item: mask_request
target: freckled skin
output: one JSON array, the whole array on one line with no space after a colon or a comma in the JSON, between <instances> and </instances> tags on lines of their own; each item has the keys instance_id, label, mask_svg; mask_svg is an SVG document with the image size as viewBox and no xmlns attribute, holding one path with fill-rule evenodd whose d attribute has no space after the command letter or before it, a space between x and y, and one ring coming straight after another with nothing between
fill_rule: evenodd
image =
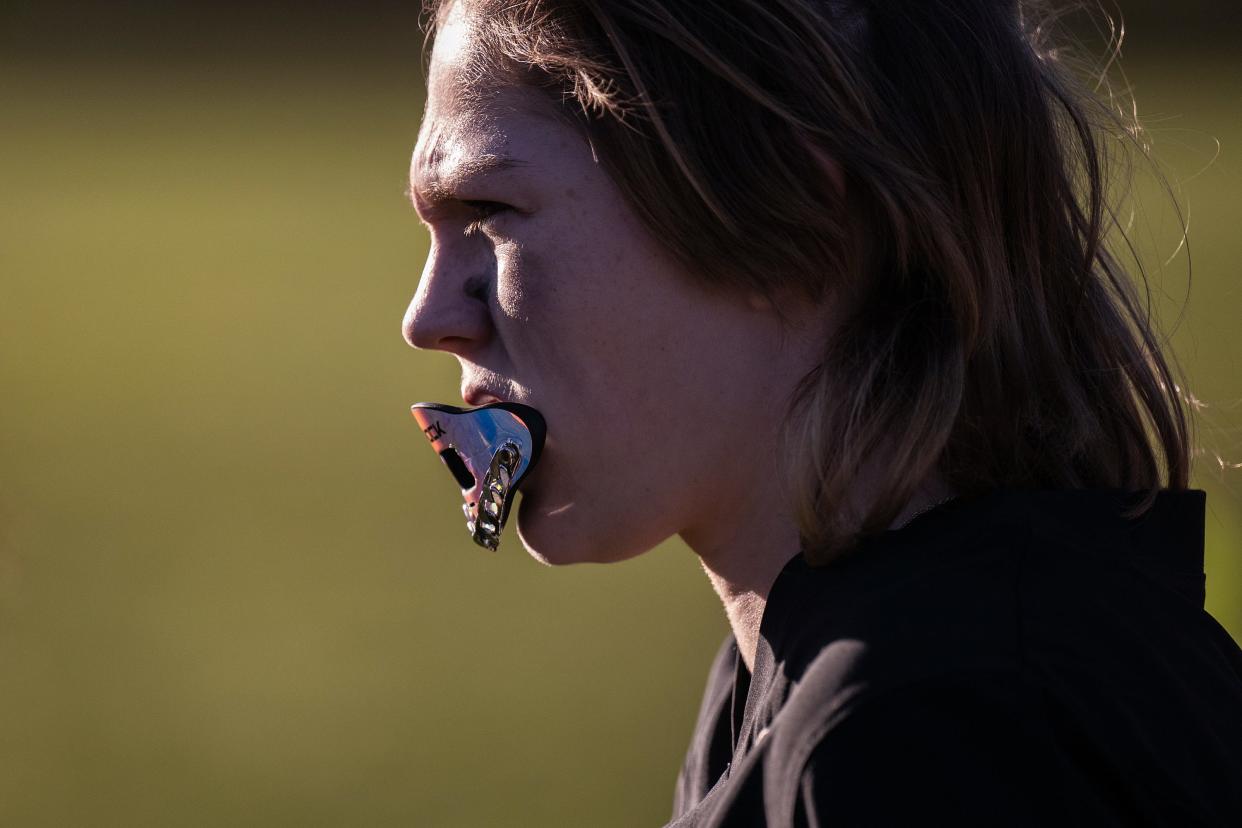
<instances>
[{"instance_id":1,"label":"freckled skin","mask_svg":"<svg viewBox=\"0 0 1242 828\"><path fill-rule=\"evenodd\" d=\"M458 198L499 202L516 208L490 217L474 235L463 235L470 211L446 209L429 219L433 244L402 328L412 346L450 352L460 361L464 387L481 381L541 410L548 421L548 439L543 460L526 485L516 520L519 537L531 555L550 564L617 561L642 553L678 533L702 556L721 556L743 544L774 543L781 563L796 550L796 531L782 504L774 461L775 433L787 394L819 357L823 328L812 321L784 333L773 310L757 298L710 290L682 269L644 228L579 133L549 115L556 104L535 90L505 85L472 107L453 94L474 44L469 15L452 9L437 39L430 66L427 106L410 170L415 193L431 179L451 176L453 166L485 153L505 153L527 164L461 184Z\"/></svg>"}]
</instances>

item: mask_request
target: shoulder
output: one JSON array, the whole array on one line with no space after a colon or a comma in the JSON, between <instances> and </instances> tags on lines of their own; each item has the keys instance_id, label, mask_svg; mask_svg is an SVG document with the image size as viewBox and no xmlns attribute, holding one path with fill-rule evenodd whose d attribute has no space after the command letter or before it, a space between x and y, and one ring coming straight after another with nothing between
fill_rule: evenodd
<instances>
[{"instance_id":1,"label":"shoulder","mask_svg":"<svg viewBox=\"0 0 1242 828\"><path fill-rule=\"evenodd\" d=\"M786 809L775 824L895 824L935 817L1004 816L1006 824L1025 824L1010 815L1036 811L1041 789L1041 759L1049 750L1043 721L1015 670L1002 666L915 679L902 683L872 684L858 667L866 649L854 641L815 666L824 672L811 675L792 693L763 738L764 798L774 810Z\"/></svg>"},{"instance_id":2,"label":"shoulder","mask_svg":"<svg viewBox=\"0 0 1242 828\"><path fill-rule=\"evenodd\" d=\"M764 796L776 824L900 824L933 817L965 824L1125 824L1153 814L1155 824L1223 824L1242 817L1242 796L1223 780L1242 771L1242 655L1227 636L1204 634L1201 612L1158 601L1122 600L1117 594L1125 574L1116 571L1111 585L1085 560L1062 574L1077 586L1047 577L1048 558L1024 562L1001 558L975 562L951 574L939 569L855 605L805 657L781 665L790 684L761 741ZM1206 766L1217 769L1215 782L1201 772Z\"/></svg>"},{"instance_id":3,"label":"shoulder","mask_svg":"<svg viewBox=\"0 0 1242 828\"><path fill-rule=\"evenodd\" d=\"M1107 825L1106 813L1095 814L1101 820L1093 822L1088 811L1058 814L1054 810L1073 800L1075 807L1090 805L1091 796L1078 796L1066 786L1073 778L1052 779L1060 759L1041 720L1006 676L978 675L909 685L866 696L815 739L807 741L797 768L786 778L797 787L785 799L792 804L794 825L906 824L934 817L936 822L952 820L956 824L1043 825L1078 820Z\"/></svg>"},{"instance_id":4,"label":"shoulder","mask_svg":"<svg viewBox=\"0 0 1242 828\"><path fill-rule=\"evenodd\" d=\"M783 792L791 824L803 826L916 823L930 821L964 825L1242 825L1242 794L1234 783L1242 772L1242 734L1237 727L1210 724L1188 706L1164 711L1164 723L1110 721L1104 708L1082 711L1061 706L1059 700L1002 676L977 675L915 684L866 696L813 740L809 740L786 778L793 789ZM1210 717L1218 720L1229 711L1217 708ZM1119 695L1113 706L1125 709L1125 699Z\"/></svg>"},{"instance_id":5,"label":"shoulder","mask_svg":"<svg viewBox=\"0 0 1242 828\"><path fill-rule=\"evenodd\" d=\"M1110 678L1107 659L1099 668L1045 674L1024 660L977 661L935 674L925 672L903 680L877 680L866 667L867 649L861 642L838 642L825 650L790 696L763 740L764 797L778 824L810 825L901 824L932 818L957 824L1128 824L1144 820L1156 825L1242 825L1242 792L1228 780L1242 777L1242 687L1236 661L1211 669L1188 658L1180 675L1153 669L1141 685L1125 670Z\"/></svg>"}]
</instances>

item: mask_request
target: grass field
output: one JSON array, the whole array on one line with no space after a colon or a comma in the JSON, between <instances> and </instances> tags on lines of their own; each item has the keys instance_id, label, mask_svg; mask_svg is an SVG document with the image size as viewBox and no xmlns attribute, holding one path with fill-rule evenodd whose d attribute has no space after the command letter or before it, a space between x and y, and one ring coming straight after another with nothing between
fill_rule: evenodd
<instances>
[{"instance_id":1,"label":"grass field","mask_svg":"<svg viewBox=\"0 0 1242 828\"><path fill-rule=\"evenodd\" d=\"M264 62L193 67L25 62L0 65L0 508L0 824L15 826L299 825L622 826L663 824L710 657L726 630L722 613L692 554L676 541L625 565L547 569L526 558L514 541L494 557L468 544L448 479L422 446L406 409L414 400L457 398L456 364L449 356L409 352L398 323L421 270L426 241L400 191L421 108L414 65L406 73ZM1242 339L1238 338L1242 128L1237 67L1203 55L1130 67L1154 139L1191 208L1194 289L1174 341L1206 410L1200 438L1208 451L1242 462ZM1208 488L1209 610L1242 638L1242 487L1205 455L1196 482ZM1145 183L1151 250L1173 254L1171 224ZM1157 286L1175 300L1186 291L1184 254L1178 254Z\"/></svg>"}]
</instances>

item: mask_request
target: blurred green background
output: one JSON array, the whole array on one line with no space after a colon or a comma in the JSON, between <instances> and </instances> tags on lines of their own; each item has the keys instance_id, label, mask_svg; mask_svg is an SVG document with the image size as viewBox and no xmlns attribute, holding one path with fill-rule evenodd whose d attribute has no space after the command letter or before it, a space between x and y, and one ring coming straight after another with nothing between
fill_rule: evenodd
<instances>
[{"instance_id":1,"label":"blurred green background","mask_svg":"<svg viewBox=\"0 0 1242 828\"><path fill-rule=\"evenodd\" d=\"M514 539L495 557L469 544L455 493L407 414L413 400L457 398L457 366L450 356L409 351L398 324L420 274L428 240L401 193L422 107L417 4L48 4L8 2L0 16L0 807L2 826L225 825L663 825L709 662L728 627L692 552L675 540L627 564L548 569L527 558ZM1204 412L1197 484L1208 489L1208 609L1237 637L1242 637L1242 489L1213 456L1242 461L1238 262L1242 259L1242 60L1220 4L1183 2L1174 16L1153 3L1126 5L1132 30L1124 64L1159 157L1190 213L1193 278L1189 285L1173 215L1151 177L1139 178L1136 215L1162 313Z\"/></svg>"}]
</instances>

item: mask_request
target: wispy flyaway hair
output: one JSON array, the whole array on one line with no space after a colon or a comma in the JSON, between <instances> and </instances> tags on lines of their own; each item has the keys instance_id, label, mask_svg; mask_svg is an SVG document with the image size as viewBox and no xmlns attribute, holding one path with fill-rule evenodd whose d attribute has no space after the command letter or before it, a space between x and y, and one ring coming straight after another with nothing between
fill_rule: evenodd
<instances>
[{"instance_id":1,"label":"wispy flyaway hair","mask_svg":"<svg viewBox=\"0 0 1242 828\"><path fill-rule=\"evenodd\" d=\"M1135 283L1105 243L1122 239L1108 199L1112 154L1129 126L1057 59L1043 3L984 0L457 0L475 12L481 49L476 78L528 84L547 91L565 119L583 131L635 212L695 278L723 290L757 291L771 298L799 296L832 308L837 321L818 367L805 377L790 402L780 433L805 554L822 562L848 549L859 535L888 527L925 477L935 469L956 489L1105 487L1148 492L1136 511L1144 511L1160 488L1186 488L1190 469L1189 414L1159 336ZM844 507L864 465L879 469L875 499L861 515ZM449 2L426 4L429 38Z\"/></svg>"}]
</instances>

